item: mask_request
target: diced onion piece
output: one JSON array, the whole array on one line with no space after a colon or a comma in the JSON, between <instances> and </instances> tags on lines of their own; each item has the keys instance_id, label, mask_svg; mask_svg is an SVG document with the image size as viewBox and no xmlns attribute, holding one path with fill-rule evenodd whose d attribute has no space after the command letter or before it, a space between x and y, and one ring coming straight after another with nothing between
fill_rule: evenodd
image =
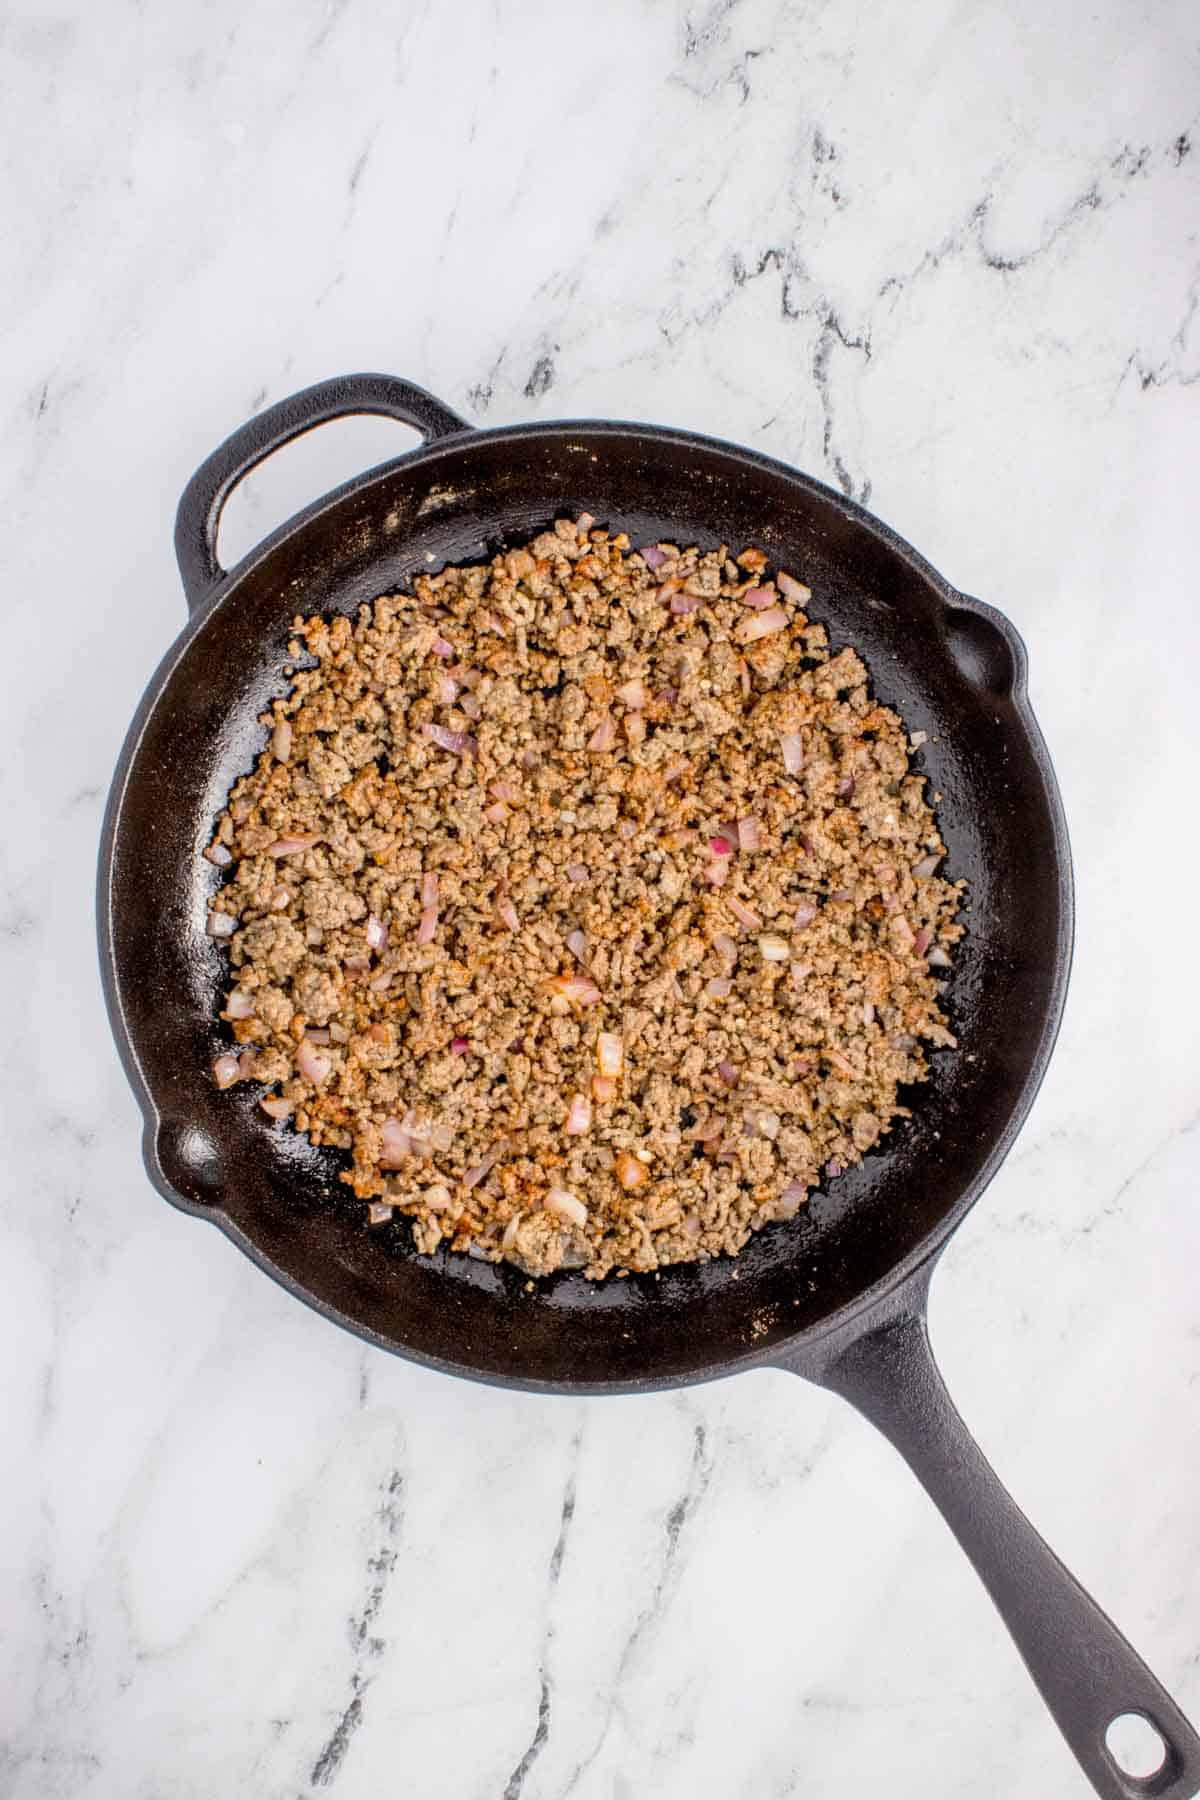
<instances>
[{"instance_id":1,"label":"diced onion piece","mask_svg":"<svg viewBox=\"0 0 1200 1800\"><path fill-rule=\"evenodd\" d=\"M346 972L354 975L365 974L369 971L371 966L369 955L356 953L344 959L343 967Z\"/></svg>"},{"instance_id":2,"label":"diced onion piece","mask_svg":"<svg viewBox=\"0 0 1200 1800\"><path fill-rule=\"evenodd\" d=\"M277 761L286 764L290 758L293 734L293 727L287 719L277 721L272 734L272 752Z\"/></svg>"},{"instance_id":3,"label":"diced onion piece","mask_svg":"<svg viewBox=\"0 0 1200 1800\"><path fill-rule=\"evenodd\" d=\"M300 1044L297 1054L297 1065L302 1075L315 1085L320 1085L328 1078L332 1067L331 1056L305 1039Z\"/></svg>"},{"instance_id":4,"label":"diced onion piece","mask_svg":"<svg viewBox=\"0 0 1200 1800\"><path fill-rule=\"evenodd\" d=\"M368 1204L368 1225L377 1226L391 1221L393 1214L393 1206L388 1202L373 1200Z\"/></svg>"},{"instance_id":5,"label":"diced onion piece","mask_svg":"<svg viewBox=\"0 0 1200 1800\"><path fill-rule=\"evenodd\" d=\"M349 1041L349 1033L346 1028L341 1025L336 1021L332 1021L329 1028L332 1041L343 1044Z\"/></svg>"},{"instance_id":6,"label":"diced onion piece","mask_svg":"<svg viewBox=\"0 0 1200 1800\"><path fill-rule=\"evenodd\" d=\"M452 705L457 698L460 691L460 684L447 673L439 673L436 679L436 691L439 704L447 706Z\"/></svg>"},{"instance_id":7,"label":"diced onion piece","mask_svg":"<svg viewBox=\"0 0 1200 1800\"><path fill-rule=\"evenodd\" d=\"M204 857L217 867L227 867L233 860L232 854L225 845L218 842L211 845L203 852Z\"/></svg>"},{"instance_id":8,"label":"diced onion piece","mask_svg":"<svg viewBox=\"0 0 1200 1800\"><path fill-rule=\"evenodd\" d=\"M923 858L913 866L911 873L917 879L926 879L931 877L935 874L941 857L935 854Z\"/></svg>"},{"instance_id":9,"label":"diced onion piece","mask_svg":"<svg viewBox=\"0 0 1200 1800\"><path fill-rule=\"evenodd\" d=\"M951 967L951 959L945 950L939 945L934 944L928 951L926 961L931 968L947 969Z\"/></svg>"},{"instance_id":10,"label":"diced onion piece","mask_svg":"<svg viewBox=\"0 0 1200 1800\"><path fill-rule=\"evenodd\" d=\"M737 961L738 949L735 941L728 933L720 932L714 936L713 945L720 955L730 961Z\"/></svg>"},{"instance_id":11,"label":"diced onion piece","mask_svg":"<svg viewBox=\"0 0 1200 1800\"><path fill-rule=\"evenodd\" d=\"M727 977L713 977L707 983L704 990L707 997L717 999L727 998L732 990L733 984L731 979Z\"/></svg>"},{"instance_id":12,"label":"diced onion piece","mask_svg":"<svg viewBox=\"0 0 1200 1800\"><path fill-rule=\"evenodd\" d=\"M259 1102L260 1109L269 1117L278 1121L285 1120L291 1116L295 1109L295 1103L281 1096L275 1095L266 1095L261 1098Z\"/></svg>"},{"instance_id":13,"label":"diced onion piece","mask_svg":"<svg viewBox=\"0 0 1200 1800\"><path fill-rule=\"evenodd\" d=\"M787 1216L794 1216L795 1212L807 1197L807 1189L804 1182L799 1179L793 1179L784 1189L780 1196L780 1205L788 1209Z\"/></svg>"},{"instance_id":14,"label":"diced onion piece","mask_svg":"<svg viewBox=\"0 0 1200 1800\"><path fill-rule=\"evenodd\" d=\"M321 834L300 834L280 838L267 847L266 853L274 858L288 857L311 848L321 841Z\"/></svg>"},{"instance_id":15,"label":"diced onion piece","mask_svg":"<svg viewBox=\"0 0 1200 1800\"><path fill-rule=\"evenodd\" d=\"M788 615L781 607L773 606L764 610L755 612L748 617L740 621L735 629L734 636L741 643L748 644L785 629L788 624Z\"/></svg>"},{"instance_id":16,"label":"diced onion piece","mask_svg":"<svg viewBox=\"0 0 1200 1800\"><path fill-rule=\"evenodd\" d=\"M729 878L730 864L727 858L713 856L705 868L704 875L707 884L714 886L723 886Z\"/></svg>"},{"instance_id":17,"label":"diced onion piece","mask_svg":"<svg viewBox=\"0 0 1200 1800\"><path fill-rule=\"evenodd\" d=\"M776 574L776 583L781 593L795 604L802 605L811 599L811 589L786 572L781 570Z\"/></svg>"},{"instance_id":18,"label":"diced onion piece","mask_svg":"<svg viewBox=\"0 0 1200 1800\"><path fill-rule=\"evenodd\" d=\"M830 892L830 898L833 902L853 902L853 894L849 889L840 888Z\"/></svg>"},{"instance_id":19,"label":"diced onion piece","mask_svg":"<svg viewBox=\"0 0 1200 1800\"><path fill-rule=\"evenodd\" d=\"M507 895L503 895L495 902L495 911L499 922L512 932L516 932L519 928L519 918L515 905Z\"/></svg>"},{"instance_id":20,"label":"diced onion piece","mask_svg":"<svg viewBox=\"0 0 1200 1800\"><path fill-rule=\"evenodd\" d=\"M669 611L676 616L687 616L696 612L701 606L703 602L701 597L682 593L672 593L669 602Z\"/></svg>"},{"instance_id":21,"label":"diced onion piece","mask_svg":"<svg viewBox=\"0 0 1200 1800\"><path fill-rule=\"evenodd\" d=\"M840 1176L843 1172L843 1164L834 1158L825 1164L825 1171L827 1176L832 1179Z\"/></svg>"},{"instance_id":22,"label":"diced onion piece","mask_svg":"<svg viewBox=\"0 0 1200 1800\"><path fill-rule=\"evenodd\" d=\"M509 808L501 802L494 802L485 808L482 816L490 823L498 826L505 823L509 816Z\"/></svg>"},{"instance_id":23,"label":"diced onion piece","mask_svg":"<svg viewBox=\"0 0 1200 1800\"><path fill-rule=\"evenodd\" d=\"M601 991L591 979L585 976L576 974L561 974L549 979L545 984L552 993L564 996L571 1004L590 1005L599 1002L602 998Z\"/></svg>"},{"instance_id":24,"label":"diced onion piece","mask_svg":"<svg viewBox=\"0 0 1200 1800\"><path fill-rule=\"evenodd\" d=\"M720 1138L724 1129L724 1124L721 1118L715 1114L709 1114L706 1118L699 1121L687 1135L694 1141L701 1143L708 1143L713 1142Z\"/></svg>"},{"instance_id":25,"label":"diced onion piece","mask_svg":"<svg viewBox=\"0 0 1200 1800\"><path fill-rule=\"evenodd\" d=\"M470 1048L469 1040L465 1037L457 1036L452 1039L450 1046L451 1055L460 1056L467 1054Z\"/></svg>"},{"instance_id":26,"label":"diced onion piece","mask_svg":"<svg viewBox=\"0 0 1200 1800\"><path fill-rule=\"evenodd\" d=\"M417 945L427 945L435 939L438 923L438 912L436 907L426 907L421 913L416 936Z\"/></svg>"},{"instance_id":27,"label":"diced onion piece","mask_svg":"<svg viewBox=\"0 0 1200 1800\"><path fill-rule=\"evenodd\" d=\"M599 1074L604 1077L617 1077L622 1073L624 1065L623 1039L619 1036L609 1032L599 1032L596 1045L597 1063Z\"/></svg>"},{"instance_id":28,"label":"diced onion piece","mask_svg":"<svg viewBox=\"0 0 1200 1800\"><path fill-rule=\"evenodd\" d=\"M522 1219L522 1214L517 1213L508 1222L502 1235L501 1242L501 1251L506 1253L515 1247L517 1236Z\"/></svg>"},{"instance_id":29,"label":"diced onion piece","mask_svg":"<svg viewBox=\"0 0 1200 1800\"><path fill-rule=\"evenodd\" d=\"M622 1187L630 1191L644 1184L649 1178L649 1171L645 1164L631 1151L623 1150L617 1154L615 1161L615 1174Z\"/></svg>"},{"instance_id":30,"label":"diced onion piece","mask_svg":"<svg viewBox=\"0 0 1200 1800\"><path fill-rule=\"evenodd\" d=\"M370 914L367 919L365 927L365 937L368 945L372 950L381 951L386 947L388 940L388 930L385 924L374 914Z\"/></svg>"},{"instance_id":31,"label":"diced onion piece","mask_svg":"<svg viewBox=\"0 0 1200 1800\"><path fill-rule=\"evenodd\" d=\"M518 793L515 787L506 780L501 780L492 784L489 790L490 797L501 803L510 804L516 801L518 797Z\"/></svg>"},{"instance_id":32,"label":"diced onion piece","mask_svg":"<svg viewBox=\"0 0 1200 1800\"><path fill-rule=\"evenodd\" d=\"M381 1166L391 1168L400 1167L412 1152L412 1138L402 1122L393 1117L384 1120L381 1130L381 1152L379 1160Z\"/></svg>"},{"instance_id":33,"label":"diced onion piece","mask_svg":"<svg viewBox=\"0 0 1200 1800\"><path fill-rule=\"evenodd\" d=\"M477 742L470 734L453 730L439 724L425 723L422 728L424 735L441 748L457 755L467 754L474 755L477 750Z\"/></svg>"},{"instance_id":34,"label":"diced onion piece","mask_svg":"<svg viewBox=\"0 0 1200 1800\"><path fill-rule=\"evenodd\" d=\"M270 905L273 910L280 911L287 907L290 903L292 896L289 890L281 885L271 896Z\"/></svg>"},{"instance_id":35,"label":"diced onion piece","mask_svg":"<svg viewBox=\"0 0 1200 1800\"><path fill-rule=\"evenodd\" d=\"M852 798L855 791L856 784L853 777L844 777L837 783L836 792L838 797L847 799Z\"/></svg>"},{"instance_id":36,"label":"diced onion piece","mask_svg":"<svg viewBox=\"0 0 1200 1800\"><path fill-rule=\"evenodd\" d=\"M816 901L810 898L805 898L797 903L793 923L796 930L804 929L808 925L817 917L818 907Z\"/></svg>"},{"instance_id":37,"label":"diced onion piece","mask_svg":"<svg viewBox=\"0 0 1200 1800\"><path fill-rule=\"evenodd\" d=\"M763 922L757 913L735 896L729 896L727 902L730 910L740 925L748 929L759 929Z\"/></svg>"},{"instance_id":38,"label":"diced onion piece","mask_svg":"<svg viewBox=\"0 0 1200 1800\"><path fill-rule=\"evenodd\" d=\"M220 939L227 938L233 935L238 925L238 920L230 915L214 911L209 913L206 925L206 932L211 938Z\"/></svg>"},{"instance_id":39,"label":"diced onion piece","mask_svg":"<svg viewBox=\"0 0 1200 1800\"><path fill-rule=\"evenodd\" d=\"M212 1065L212 1072L217 1087L223 1090L231 1086L240 1079L239 1060L236 1055L226 1053L216 1058Z\"/></svg>"},{"instance_id":40,"label":"diced onion piece","mask_svg":"<svg viewBox=\"0 0 1200 1800\"><path fill-rule=\"evenodd\" d=\"M709 848L711 855L719 857L726 857L732 854L733 845L730 839L722 835L718 835L709 839Z\"/></svg>"},{"instance_id":41,"label":"diced onion piece","mask_svg":"<svg viewBox=\"0 0 1200 1800\"><path fill-rule=\"evenodd\" d=\"M546 1194L545 1208L576 1226L583 1228L588 1222L588 1208L575 1196L566 1189L551 1187Z\"/></svg>"},{"instance_id":42,"label":"diced onion piece","mask_svg":"<svg viewBox=\"0 0 1200 1800\"><path fill-rule=\"evenodd\" d=\"M483 1159L464 1174L461 1184L470 1190L478 1185L489 1173L502 1154L504 1146L502 1142L489 1151Z\"/></svg>"},{"instance_id":43,"label":"diced onion piece","mask_svg":"<svg viewBox=\"0 0 1200 1800\"><path fill-rule=\"evenodd\" d=\"M647 693L641 677L634 677L615 689L616 696L624 705L632 710L640 710L647 705Z\"/></svg>"},{"instance_id":44,"label":"diced onion piece","mask_svg":"<svg viewBox=\"0 0 1200 1800\"><path fill-rule=\"evenodd\" d=\"M392 971L384 971L377 973L368 983L369 991L376 993L383 993L390 987L393 977Z\"/></svg>"},{"instance_id":45,"label":"diced onion piece","mask_svg":"<svg viewBox=\"0 0 1200 1800\"><path fill-rule=\"evenodd\" d=\"M803 736L798 730L780 733L780 744L785 768L788 773L793 775L799 773L803 766L804 759Z\"/></svg>"},{"instance_id":46,"label":"diced onion piece","mask_svg":"<svg viewBox=\"0 0 1200 1800\"><path fill-rule=\"evenodd\" d=\"M253 1016L254 1010L254 1004L252 998L241 989L235 988L230 991L226 1003L226 1016L232 1020L241 1020Z\"/></svg>"},{"instance_id":47,"label":"diced onion piece","mask_svg":"<svg viewBox=\"0 0 1200 1800\"><path fill-rule=\"evenodd\" d=\"M590 1131L592 1120L591 1103L586 1096L575 1092L570 1099L564 1130L567 1135L581 1135Z\"/></svg>"},{"instance_id":48,"label":"diced onion piece","mask_svg":"<svg viewBox=\"0 0 1200 1800\"><path fill-rule=\"evenodd\" d=\"M303 1035L307 1041L317 1044L325 1044L330 1042L330 1033L328 1027L307 1026Z\"/></svg>"},{"instance_id":49,"label":"diced onion piece","mask_svg":"<svg viewBox=\"0 0 1200 1800\"><path fill-rule=\"evenodd\" d=\"M617 1091L617 1082L612 1078L595 1074L592 1079L592 1095L597 1104L608 1104L615 1098Z\"/></svg>"},{"instance_id":50,"label":"diced onion piece","mask_svg":"<svg viewBox=\"0 0 1200 1800\"><path fill-rule=\"evenodd\" d=\"M449 1210L454 1203L450 1191L444 1184L436 1183L423 1190L421 1198L424 1203L431 1211L440 1212Z\"/></svg>"},{"instance_id":51,"label":"diced onion piece","mask_svg":"<svg viewBox=\"0 0 1200 1800\"><path fill-rule=\"evenodd\" d=\"M743 851L753 851L759 849L761 841L759 821L754 816L737 820L737 828L739 849Z\"/></svg>"},{"instance_id":52,"label":"diced onion piece","mask_svg":"<svg viewBox=\"0 0 1200 1800\"><path fill-rule=\"evenodd\" d=\"M760 936L757 942L764 961L781 963L789 959L790 947L786 939L777 935L768 933Z\"/></svg>"},{"instance_id":53,"label":"diced onion piece","mask_svg":"<svg viewBox=\"0 0 1200 1800\"><path fill-rule=\"evenodd\" d=\"M586 882L589 878L590 872L587 866L582 864L572 864L567 866L566 872L569 879L573 882L579 884Z\"/></svg>"},{"instance_id":54,"label":"diced onion piece","mask_svg":"<svg viewBox=\"0 0 1200 1800\"><path fill-rule=\"evenodd\" d=\"M438 900L439 878L435 872L429 872L422 875L420 890L421 907L426 908L435 906Z\"/></svg>"},{"instance_id":55,"label":"diced onion piece","mask_svg":"<svg viewBox=\"0 0 1200 1800\"><path fill-rule=\"evenodd\" d=\"M431 646L432 653L440 658L447 659L454 655L454 646L447 640L440 636L435 638Z\"/></svg>"},{"instance_id":56,"label":"diced onion piece","mask_svg":"<svg viewBox=\"0 0 1200 1800\"><path fill-rule=\"evenodd\" d=\"M668 559L667 553L656 544L643 547L639 553L647 567L654 570L662 566Z\"/></svg>"},{"instance_id":57,"label":"diced onion piece","mask_svg":"<svg viewBox=\"0 0 1200 1800\"><path fill-rule=\"evenodd\" d=\"M928 740L928 734L922 730L918 730L911 733L909 740L910 750L915 751L921 748Z\"/></svg>"},{"instance_id":58,"label":"diced onion piece","mask_svg":"<svg viewBox=\"0 0 1200 1800\"><path fill-rule=\"evenodd\" d=\"M737 1086L740 1077L738 1069L731 1063L727 1061L722 1061L717 1063L717 1073L723 1083L730 1088Z\"/></svg>"},{"instance_id":59,"label":"diced onion piece","mask_svg":"<svg viewBox=\"0 0 1200 1800\"><path fill-rule=\"evenodd\" d=\"M581 963L585 961L587 954L587 939L585 933L578 928L571 931L568 935L566 941L568 949Z\"/></svg>"},{"instance_id":60,"label":"diced onion piece","mask_svg":"<svg viewBox=\"0 0 1200 1800\"><path fill-rule=\"evenodd\" d=\"M870 1026L875 1021L875 1007L872 1002L867 1001L862 1004L862 1019L865 1026Z\"/></svg>"},{"instance_id":61,"label":"diced onion piece","mask_svg":"<svg viewBox=\"0 0 1200 1800\"><path fill-rule=\"evenodd\" d=\"M611 750L615 741L615 723L610 714L604 714L588 741L587 747L590 752L603 753Z\"/></svg>"},{"instance_id":62,"label":"diced onion piece","mask_svg":"<svg viewBox=\"0 0 1200 1800\"><path fill-rule=\"evenodd\" d=\"M482 709L479 701L472 693L468 692L461 697L460 705L462 712L473 721L477 721L481 716Z\"/></svg>"},{"instance_id":63,"label":"diced onion piece","mask_svg":"<svg viewBox=\"0 0 1200 1800\"><path fill-rule=\"evenodd\" d=\"M924 956L932 940L933 932L931 927L925 926L918 931L913 942L912 949L917 956Z\"/></svg>"},{"instance_id":64,"label":"diced onion piece","mask_svg":"<svg viewBox=\"0 0 1200 1800\"><path fill-rule=\"evenodd\" d=\"M774 1141L778 1137L781 1126L781 1118L770 1110L757 1115L754 1121L755 1128L758 1134L769 1141Z\"/></svg>"}]
</instances>

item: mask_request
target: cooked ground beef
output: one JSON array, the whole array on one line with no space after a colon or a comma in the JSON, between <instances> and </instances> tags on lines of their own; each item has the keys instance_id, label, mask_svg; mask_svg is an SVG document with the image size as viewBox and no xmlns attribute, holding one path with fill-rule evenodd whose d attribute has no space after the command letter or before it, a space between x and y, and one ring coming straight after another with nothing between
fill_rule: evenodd
<instances>
[{"instance_id":1,"label":"cooked ground beef","mask_svg":"<svg viewBox=\"0 0 1200 1800\"><path fill-rule=\"evenodd\" d=\"M896 1088L926 1078L925 1045L954 1046L937 998L962 892L936 872L945 850L900 718L872 700L866 667L851 647L831 655L825 628L807 617L808 590L751 547L737 557L662 544L636 552L583 516L483 565L446 568L347 617L295 619L290 689L264 717L268 747L234 788L206 855L229 873L210 905L209 932L227 941L235 980L223 1012L241 1052L217 1058L215 1079L268 1082L261 1104L270 1117L351 1154L344 1176L373 1224L406 1213L420 1252L448 1246L540 1274L571 1266L594 1277L737 1252L757 1227L793 1216L816 1184L860 1160L903 1113Z\"/></svg>"}]
</instances>

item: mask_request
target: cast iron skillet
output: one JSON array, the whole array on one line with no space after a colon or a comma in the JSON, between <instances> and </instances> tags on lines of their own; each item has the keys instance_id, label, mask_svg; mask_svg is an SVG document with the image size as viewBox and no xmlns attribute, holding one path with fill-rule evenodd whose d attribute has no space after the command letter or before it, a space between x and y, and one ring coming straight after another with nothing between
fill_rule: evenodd
<instances>
[{"instance_id":1,"label":"cast iron skillet","mask_svg":"<svg viewBox=\"0 0 1200 1800\"><path fill-rule=\"evenodd\" d=\"M145 1158L152 1182L171 1203L214 1222L285 1288L368 1341L445 1372L548 1393L621 1393L679 1386L766 1364L793 1370L846 1396L893 1440L943 1513L988 1588L1065 1737L1098 1792L1112 1800L1147 1794L1182 1800L1200 1786L1200 1740L1149 1670L1037 1535L997 1480L954 1409L932 1359L925 1326L927 1287L941 1249L1007 1154L1045 1071L1063 1006L1073 934L1068 840L1051 765L1026 697L1024 645L999 612L957 592L891 530L850 501L770 458L685 432L618 423L570 422L476 431L424 390L389 376L361 375L322 383L269 409L233 435L197 472L180 502L175 544L191 617L151 681L124 746L108 805L98 882L101 958L113 1031L145 1115ZM337 1159L266 1123L249 1091L218 1092L210 1079L224 955L204 934L207 898L219 876L200 855L228 787L264 741L257 715L282 686L290 619L297 611L347 611L432 565L481 557L583 508L640 542L756 544L812 584L816 614L865 653L879 697L930 737L919 759L938 791L951 875L969 882L969 935L956 953L949 1002L962 1049L939 1055L910 1122L792 1222L761 1232L737 1259L597 1285L565 1272L526 1291L522 1274L457 1256L416 1259L400 1224L369 1233L336 1179ZM290 521L229 573L216 560L216 529L228 493L267 454L317 424L356 413L386 414L420 430L422 447L352 481ZM1119 1769L1104 1740L1111 1720L1131 1711L1150 1721L1164 1741L1162 1766L1138 1780Z\"/></svg>"}]
</instances>

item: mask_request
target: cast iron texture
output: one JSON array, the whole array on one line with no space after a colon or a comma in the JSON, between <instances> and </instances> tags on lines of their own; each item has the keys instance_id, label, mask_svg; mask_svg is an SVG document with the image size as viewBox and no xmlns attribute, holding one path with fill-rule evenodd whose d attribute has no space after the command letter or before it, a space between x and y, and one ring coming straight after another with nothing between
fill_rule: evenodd
<instances>
[{"instance_id":1,"label":"cast iron texture","mask_svg":"<svg viewBox=\"0 0 1200 1800\"><path fill-rule=\"evenodd\" d=\"M230 438L199 470L181 501L175 539L191 617L149 685L123 750L106 813L99 886L101 958L114 1033L145 1115L145 1160L155 1186L178 1207L210 1218L289 1291L371 1342L446 1372L539 1391L616 1393L668 1387L772 1363L841 1390L898 1444L974 1560L1080 1763L1108 1800L1146 1793L1182 1800L1200 1783L1200 1742L1159 1684L1018 1513L955 1413L929 1355L923 1312L933 1260L1006 1155L1041 1080L1058 1029L1071 955L1072 903L1069 845L1050 762L1025 694L1025 650L1013 626L991 607L957 592L897 535L854 503L772 459L685 432L618 423L569 422L476 432L425 391L388 376L364 375L321 384L271 408ZM565 1272L527 1288L520 1272L447 1254L417 1259L402 1223L369 1233L336 1178L338 1160L263 1119L252 1091L217 1092L208 1071L223 1038L215 1017L227 959L204 934L207 899L221 877L200 856L226 792L266 739L256 717L283 687L290 623L295 613L348 611L427 568L486 556L582 509L638 542L757 544L812 585L814 614L866 656L878 697L929 736L917 762L930 775L949 852L946 873L968 881L968 936L957 950L948 1003L961 1049L936 1055L910 1121L792 1222L761 1232L737 1259L595 1285ZM386 413L421 430L423 447L349 483L290 521L229 574L217 562L216 531L224 499L246 472L278 446L322 421L358 412ZM1143 1711L1165 1737L1166 1762L1148 1784L1122 1776L1103 1745L1106 1724L1123 1710Z\"/></svg>"}]
</instances>

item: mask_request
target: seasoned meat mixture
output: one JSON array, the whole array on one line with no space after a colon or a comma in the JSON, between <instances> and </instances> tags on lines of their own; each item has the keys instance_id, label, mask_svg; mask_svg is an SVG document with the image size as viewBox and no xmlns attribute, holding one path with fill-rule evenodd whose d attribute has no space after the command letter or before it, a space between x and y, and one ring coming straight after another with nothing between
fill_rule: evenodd
<instances>
[{"instance_id":1,"label":"seasoned meat mixture","mask_svg":"<svg viewBox=\"0 0 1200 1800\"><path fill-rule=\"evenodd\" d=\"M227 942L232 978L223 1013L238 1047L215 1060L216 1083L256 1082L268 1117L350 1154L346 1180L374 1225L405 1214L421 1253L443 1245L539 1275L567 1266L596 1277L737 1252L759 1226L793 1217L816 1185L861 1159L903 1113L897 1086L926 1078L925 1047L955 1045L937 1001L962 893L937 872L946 851L899 717L873 701L864 662L808 618L809 589L750 547L736 557L663 543L636 551L583 515L479 566L447 567L346 617L295 619L290 690L265 717L267 748L233 790L206 855L229 875L210 902L209 935Z\"/></svg>"}]
</instances>

